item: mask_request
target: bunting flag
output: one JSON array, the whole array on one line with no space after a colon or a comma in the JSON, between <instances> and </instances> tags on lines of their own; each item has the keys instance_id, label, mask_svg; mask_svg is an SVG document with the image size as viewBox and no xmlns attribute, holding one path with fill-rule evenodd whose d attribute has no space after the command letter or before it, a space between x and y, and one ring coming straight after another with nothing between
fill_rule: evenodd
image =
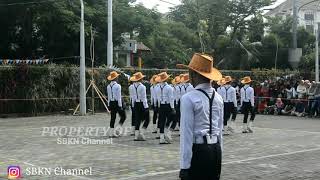
<instances>
[{"instance_id":1,"label":"bunting flag","mask_svg":"<svg viewBox=\"0 0 320 180\"><path fill-rule=\"evenodd\" d=\"M10 59L0 59L0 65L8 65L23 64L35 65L38 64L47 64L49 61L49 59L38 59L28 60L12 59L14 60Z\"/></svg>"}]
</instances>

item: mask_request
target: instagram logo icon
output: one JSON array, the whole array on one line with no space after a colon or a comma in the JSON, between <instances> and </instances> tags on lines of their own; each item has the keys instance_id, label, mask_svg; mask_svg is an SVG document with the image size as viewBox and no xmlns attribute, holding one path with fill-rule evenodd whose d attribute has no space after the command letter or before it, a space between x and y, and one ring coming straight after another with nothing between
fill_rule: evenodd
<instances>
[{"instance_id":1,"label":"instagram logo icon","mask_svg":"<svg viewBox=\"0 0 320 180\"><path fill-rule=\"evenodd\" d=\"M21 170L19 166L9 166L8 169L8 179L17 179L21 178Z\"/></svg>"}]
</instances>

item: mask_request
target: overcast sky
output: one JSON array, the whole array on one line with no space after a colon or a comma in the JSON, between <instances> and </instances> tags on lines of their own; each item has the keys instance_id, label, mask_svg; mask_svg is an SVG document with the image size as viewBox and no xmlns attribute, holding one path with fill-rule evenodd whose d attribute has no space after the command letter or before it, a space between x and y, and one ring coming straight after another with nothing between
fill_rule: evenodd
<instances>
[{"instance_id":1,"label":"overcast sky","mask_svg":"<svg viewBox=\"0 0 320 180\"><path fill-rule=\"evenodd\" d=\"M175 6L171 4L174 4L180 4L180 0L162 0L165 1L172 3L170 4L168 3L163 2L160 0L137 0L137 3L142 3L148 8L152 8L156 6L157 6L157 8L160 12L165 13L169 11L169 8ZM277 0L276 4L274 5L277 5L287 0Z\"/></svg>"}]
</instances>

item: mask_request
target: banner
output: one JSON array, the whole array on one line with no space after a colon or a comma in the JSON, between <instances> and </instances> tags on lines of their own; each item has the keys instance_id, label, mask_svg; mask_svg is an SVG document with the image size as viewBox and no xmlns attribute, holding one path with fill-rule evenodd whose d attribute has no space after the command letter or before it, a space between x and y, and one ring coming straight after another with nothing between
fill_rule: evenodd
<instances>
[{"instance_id":1,"label":"banner","mask_svg":"<svg viewBox=\"0 0 320 180\"><path fill-rule=\"evenodd\" d=\"M27 64L31 65L34 64L32 65L39 64L47 64L49 61L49 59L39 59L27 60L13 59L15 60L7 59L0 59L0 65L8 65L23 64Z\"/></svg>"}]
</instances>

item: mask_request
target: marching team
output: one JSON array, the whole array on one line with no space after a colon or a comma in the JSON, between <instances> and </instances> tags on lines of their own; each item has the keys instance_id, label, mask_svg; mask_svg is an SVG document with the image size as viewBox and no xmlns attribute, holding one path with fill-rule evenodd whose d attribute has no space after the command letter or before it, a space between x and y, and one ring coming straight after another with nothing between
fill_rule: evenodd
<instances>
[{"instance_id":1,"label":"marching team","mask_svg":"<svg viewBox=\"0 0 320 180\"><path fill-rule=\"evenodd\" d=\"M181 74L173 78L170 84L169 81L170 76L165 72L152 76L150 80L150 108L148 104L146 86L142 83L145 77L141 72L136 72L129 80L130 84L129 89L130 105L132 113L131 119L132 131L131 135L134 136L134 141L146 141L145 134L146 130L150 123L149 110L151 108L153 110L152 125L152 133L157 134L157 139L160 139L160 144L168 144L172 143L172 137L171 135L173 131L179 131L181 114L180 110L181 96L195 89L191 83L190 84L189 74ZM223 117L223 135L228 135L235 132L235 122L237 114L237 90L230 84L233 80L230 76L226 76L217 82L219 86L216 91L222 98L224 106ZM107 80L111 82L106 88L106 92L108 99L108 106L111 113L110 130L110 137L117 137L121 135L120 128L115 128L116 113L120 115L119 127L122 127L126 117L121 92L121 85L117 83L119 75L121 75L114 71L107 76ZM255 118L254 105L254 91L250 84L253 81L248 77L244 77L241 83L245 85L240 90L240 105L244 115L242 133L253 133L252 124ZM251 113L250 121L248 123L249 113Z\"/></svg>"},{"instance_id":2,"label":"marching team","mask_svg":"<svg viewBox=\"0 0 320 180\"><path fill-rule=\"evenodd\" d=\"M192 58L189 65L182 65L180 66L189 69L189 73L177 76L169 83L170 77L166 71L151 77L150 82L150 96L151 108L148 104L146 86L142 83L145 76L140 72L134 73L129 80L130 84L129 88L130 104L132 112L132 131L131 135L134 136L134 141L146 141L145 132L150 122L149 109L152 108L153 112L152 125L152 133L156 133L160 144L168 144L172 143L172 131L180 131L180 170L179 177L183 180L220 180L221 164L223 148L223 135L227 135L234 132L235 128L235 121L237 113L237 89L231 86L232 79L229 75L222 78L220 71L214 68L213 58L207 55L196 53ZM119 74L113 70L106 79L111 82L106 88L109 110L111 111L110 132L109 136L113 137L117 137L121 135L121 128L126 119L125 108L122 98L121 91L121 86L117 83ZM252 124L255 118L254 107L254 91L250 84L252 80L250 77L244 77L241 82L244 86L240 90L240 105L244 116L242 133L253 133ZM119 125L115 128L116 113L120 115ZM213 87L213 82L217 82L220 87L216 90ZM250 120L248 124L249 113L251 113Z\"/></svg>"}]
</instances>

